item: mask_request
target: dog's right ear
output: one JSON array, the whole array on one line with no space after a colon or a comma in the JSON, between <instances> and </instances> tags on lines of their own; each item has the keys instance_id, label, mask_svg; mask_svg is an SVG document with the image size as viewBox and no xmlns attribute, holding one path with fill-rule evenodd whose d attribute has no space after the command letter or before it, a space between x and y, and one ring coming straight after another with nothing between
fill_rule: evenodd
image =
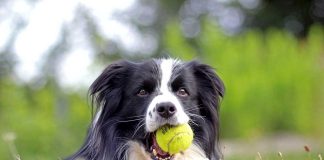
<instances>
[{"instance_id":1,"label":"dog's right ear","mask_svg":"<svg viewBox=\"0 0 324 160\"><path fill-rule=\"evenodd\" d=\"M121 101L122 97L122 90L124 86L127 75L128 74L127 69L130 63L126 61L118 61L106 67L99 77L94 81L89 90L89 93L92 100L93 105L95 104L99 108L100 112L103 112L100 114L105 114L105 116L109 116L115 112L119 105Z\"/></svg>"}]
</instances>

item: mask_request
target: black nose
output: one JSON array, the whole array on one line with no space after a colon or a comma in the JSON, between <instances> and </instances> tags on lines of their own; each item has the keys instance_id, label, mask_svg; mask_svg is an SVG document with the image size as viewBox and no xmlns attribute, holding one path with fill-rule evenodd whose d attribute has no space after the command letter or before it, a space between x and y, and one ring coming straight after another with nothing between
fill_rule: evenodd
<instances>
[{"instance_id":1,"label":"black nose","mask_svg":"<svg viewBox=\"0 0 324 160\"><path fill-rule=\"evenodd\" d=\"M176 112L176 107L174 106L175 105L169 102L163 102L165 103L161 103L157 104L156 109L157 113L162 117L167 118L172 117Z\"/></svg>"}]
</instances>

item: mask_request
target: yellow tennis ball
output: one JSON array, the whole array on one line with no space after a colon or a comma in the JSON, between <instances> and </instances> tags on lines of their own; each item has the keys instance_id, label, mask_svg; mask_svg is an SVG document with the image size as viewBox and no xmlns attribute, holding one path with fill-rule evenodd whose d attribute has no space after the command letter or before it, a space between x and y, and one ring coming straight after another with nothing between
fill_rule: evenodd
<instances>
[{"instance_id":1,"label":"yellow tennis ball","mask_svg":"<svg viewBox=\"0 0 324 160\"><path fill-rule=\"evenodd\" d=\"M193 139L193 132L189 124L183 124L181 125L175 126L167 125L163 126L157 130L156 135L156 141L160 148L164 151L172 155L173 154L178 153L187 149L191 146Z\"/></svg>"}]
</instances>

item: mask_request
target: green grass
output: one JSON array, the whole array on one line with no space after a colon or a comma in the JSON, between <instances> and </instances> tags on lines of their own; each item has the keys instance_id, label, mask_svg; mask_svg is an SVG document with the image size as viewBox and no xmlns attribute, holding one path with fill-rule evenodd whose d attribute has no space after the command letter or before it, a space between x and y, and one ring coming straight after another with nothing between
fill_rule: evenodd
<instances>
[{"instance_id":1,"label":"green grass","mask_svg":"<svg viewBox=\"0 0 324 160\"><path fill-rule=\"evenodd\" d=\"M319 157L322 157L323 158L321 154L305 153L288 153L290 154L281 153L281 157L279 153L279 152L275 154L269 154L255 153L255 155L236 155L232 156L224 157L225 160L323 160Z\"/></svg>"}]
</instances>

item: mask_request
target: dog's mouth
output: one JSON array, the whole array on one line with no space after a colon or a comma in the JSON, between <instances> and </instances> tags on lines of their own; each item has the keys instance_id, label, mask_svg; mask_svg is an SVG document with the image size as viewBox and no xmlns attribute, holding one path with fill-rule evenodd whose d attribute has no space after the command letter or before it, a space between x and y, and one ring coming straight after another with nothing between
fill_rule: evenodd
<instances>
[{"instance_id":1,"label":"dog's mouth","mask_svg":"<svg viewBox=\"0 0 324 160\"><path fill-rule=\"evenodd\" d=\"M156 140L155 132L151 134L151 145L150 149L151 155L153 160L158 160L162 159L165 160L169 160L173 159L173 155L171 155L168 153L162 150L159 146Z\"/></svg>"}]
</instances>

